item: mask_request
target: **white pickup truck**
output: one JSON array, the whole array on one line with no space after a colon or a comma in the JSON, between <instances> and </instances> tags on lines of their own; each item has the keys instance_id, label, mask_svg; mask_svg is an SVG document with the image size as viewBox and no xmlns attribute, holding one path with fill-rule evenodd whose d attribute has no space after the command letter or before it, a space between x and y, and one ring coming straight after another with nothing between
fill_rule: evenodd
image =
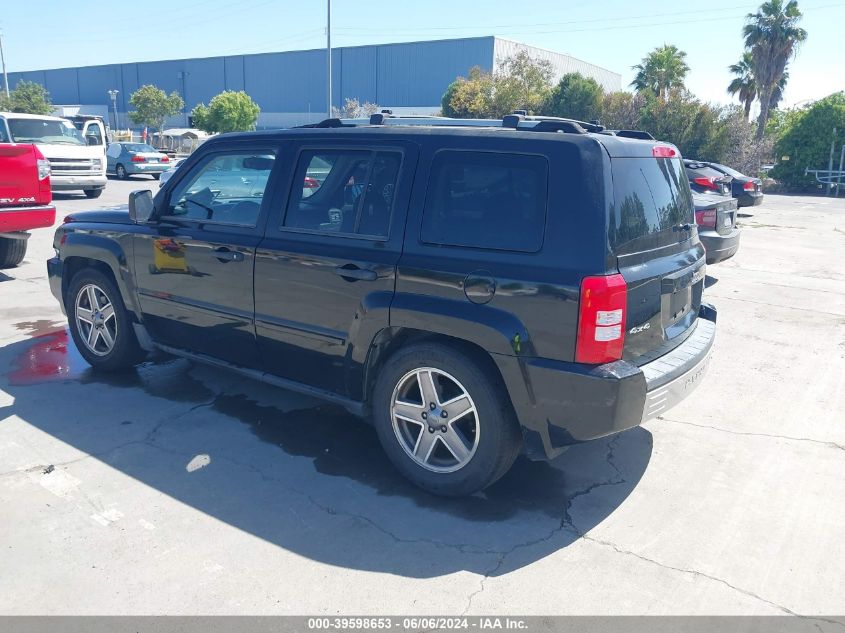
<instances>
[{"instance_id":1,"label":"white pickup truck","mask_svg":"<svg viewBox=\"0 0 845 633\"><path fill-rule=\"evenodd\" d=\"M9 142L35 144L50 163L52 191L82 190L88 198L98 198L106 186L105 131L102 122L98 119L86 121L81 132L69 120L58 117L4 112L0 112L0 137L5 137Z\"/></svg>"}]
</instances>

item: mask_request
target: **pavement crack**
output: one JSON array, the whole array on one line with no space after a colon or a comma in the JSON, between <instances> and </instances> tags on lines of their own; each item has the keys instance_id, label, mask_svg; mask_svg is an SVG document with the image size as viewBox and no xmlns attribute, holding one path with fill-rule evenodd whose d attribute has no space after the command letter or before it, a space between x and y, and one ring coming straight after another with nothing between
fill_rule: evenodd
<instances>
[{"instance_id":1,"label":"pavement crack","mask_svg":"<svg viewBox=\"0 0 845 633\"><path fill-rule=\"evenodd\" d=\"M734 435L771 438L776 439L782 439L791 441L806 442L812 443L840 450L845 450L845 446L836 442L804 437L799 437L767 433L738 431L715 426L699 424L685 421L676 420L671 418L661 416L658 418L662 421L690 426L726 433Z\"/></svg>"},{"instance_id":2,"label":"pavement crack","mask_svg":"<svg viewBox=\"0 0 845 633\"><path fill-rule=\"evenodd\" d=\"M706 579L723 585L736 592L764 603L780 611L785 614L812 621L824 622L845 628L845 624L839 621L822 617L802 615L782 605L767 599L754 592L735 585L719 577L696 570L670 565L621 547L611 542L588 535L579 533L580 537L586 541L610 548L622 555L630 556L665 569Z\"/></svg>"}]
</instances>

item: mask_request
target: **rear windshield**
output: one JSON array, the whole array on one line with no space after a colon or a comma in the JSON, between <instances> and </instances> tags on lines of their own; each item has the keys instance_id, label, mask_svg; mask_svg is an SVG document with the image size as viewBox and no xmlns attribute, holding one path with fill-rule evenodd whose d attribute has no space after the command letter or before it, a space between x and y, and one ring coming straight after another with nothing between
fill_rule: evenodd
<instances>
[{"instance_id":1,"label":"rear windshield","mask_svg":"<svg viewBox=\"0 0 845 633\"><path fill-rule=\"evenodd\" d=\"M692 177L705 177L709 178L712 177L718 179L722 179L726 178L725 174L711 167L705 165L695 164L695 166L688 166L686 169Z\"/></svg>"},{"instance_id":2,"label":"rear windshield","mask_svg":"<svg viewBox=\"0 0 845 633\"><path fill-rule=\"evenodd\" d=\"M713 167L717 170L722 172L734 178L742 179L747 177L745 175L729 167L722 165L718 165L714 164Z\"/></svg>"},{"instance_id":3,"label":"rear windshield","mask_svg":"<svg viewBox=\"0 0 845 633\"><path fill-rule=\"evenodd\" d=\"M128 152L145 153L158 153L158 150L147 144L131 143L126 143L122 145Z\"/></svg>"},{"instance_id":4,"label":"rear windshield","mask_svg":"<svg viewBox=\"0 0 845 633\"><path fill-rule=\"evenodd\" d=\"M615 250L638 239L645 245L653 235L665 231L673 232L675 225L695 222L690 189L684 167L680 159L656 158L619 158L613 160L614 204L610 219L609 234L611 245Z\"/></svg>"}]
</instances>

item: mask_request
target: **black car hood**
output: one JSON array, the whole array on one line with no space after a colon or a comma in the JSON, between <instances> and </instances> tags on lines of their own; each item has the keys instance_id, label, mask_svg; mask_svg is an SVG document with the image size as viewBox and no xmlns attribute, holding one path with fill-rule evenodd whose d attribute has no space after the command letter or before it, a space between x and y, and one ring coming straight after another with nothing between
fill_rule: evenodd
<instances>
[{"instance_id":1,"label":"black car hood","mask_svg":"<svg viewBox=\"0 0 845 633\"><path fill-rule=\"evenodd\" d=\"M71 222L101 223L112 224L132 224L128 211L128 207L124 207L115 209L75 212L67 215L65 222Z\"/></svg>"}]
</instances>

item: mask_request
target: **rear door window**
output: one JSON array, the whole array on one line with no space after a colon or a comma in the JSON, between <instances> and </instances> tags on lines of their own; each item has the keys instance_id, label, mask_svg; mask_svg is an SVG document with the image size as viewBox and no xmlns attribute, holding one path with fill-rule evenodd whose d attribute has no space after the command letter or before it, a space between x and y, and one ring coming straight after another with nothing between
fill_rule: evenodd
<instances>
[{"instance_id":1,"label":"rear door window","mask_svg":"<svg viewBox=\"0 0 845 633\"><path fill-rule=\"evenodd\" d=\"M432 165L421 230L421 240L429 244L537 253L542 245L545 226L548 189L548 164L546 158L536 155L446 150L436 153Z\"/></svg>"},{"instance_id":2,"label":"rear door window","mask_svg":"<svg viewBox=\"0 0 845 633\"><path fill-rule=\"evenodd\" d=\"M290 229L386 239L389 231L396 185L399 177L402 155L401 151L336 149L308 149L300 153L283 226Z\"/></svg>"}]
</instances>

